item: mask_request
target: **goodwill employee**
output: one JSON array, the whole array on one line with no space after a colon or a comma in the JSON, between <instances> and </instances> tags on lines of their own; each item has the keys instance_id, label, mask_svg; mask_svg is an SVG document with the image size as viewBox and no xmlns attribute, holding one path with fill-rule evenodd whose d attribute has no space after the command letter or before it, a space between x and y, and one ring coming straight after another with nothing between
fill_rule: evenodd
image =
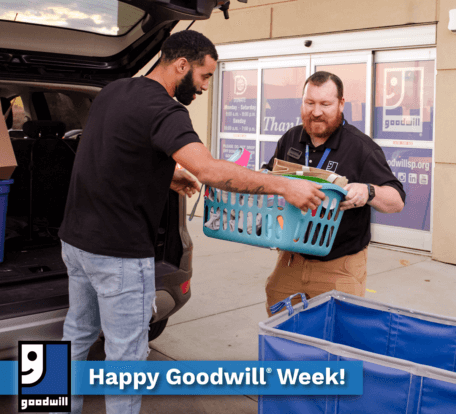
<instances>
[{"instance_id":1,"label":"goodwill employee","mask_svg":"<svg viewBox=\"0 0 456 414\"><path fill-rule=\"evenodd\" d=\"M226 161L214 159L194 131L186 108L197 96L208 89L210 79L216 69L217 53L211 41L198 32L188 30L173 34L164 42L159 65L147 76L117 80L106 86L93 101L74 164L64 218L59 234L62 241L62 255L68 270L70 307L64 324L64 340L72 341L72 360L85 360L90 347L103 329L107 360L145 360L148 352L148 329L155 301L154 244L169 189L189 195L200 189L198 182L183 170L175 172L176 162L195 175L200 182L228 191L257 194L280 194L289 202L305 211L316 208L324 197L319 185L278 177L269 177ZM141 396L106 396L107 412L111 414L140 413ZM72 413L82 413L82 396L72 396Z\"/></svg>"},{"instance_id":2,"label":"goodwill employee","mask_svg":"<svg viewBox=\"0 0 456 414\"><path fill-rule=\"evenodd\" d=\"M322 169L347 177L349 183L345 188L348 192L340 206L344 213L331 252L323 257L280 251L276 266L266 283L267 309L270 316L269 307L293 294L300 292L310 298L333 289L358 296L364 296L366 285L367 247L371 239L370 226L371 207L382 213L396 213L402 210L405 200L405 193L401 184L392 173L386 161L383 151L372 139L344 120L343 113L344 104L343 91L343 84L339 77L331 73L320 71L309 77L305 83L301 109L301 117L304 124L292 128L282 136L278 143L274 156L264 168L272 169L275 158Z\"/></svg>"}]
</instances>

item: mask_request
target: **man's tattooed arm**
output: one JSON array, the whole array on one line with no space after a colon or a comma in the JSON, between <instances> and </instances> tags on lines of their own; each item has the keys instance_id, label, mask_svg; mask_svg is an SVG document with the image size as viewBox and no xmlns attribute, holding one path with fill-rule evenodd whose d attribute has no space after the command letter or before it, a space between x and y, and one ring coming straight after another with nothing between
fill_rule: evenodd
<instances>
[{"instance_id":1,"label":"man's tattooed arm","mask_svg":"<svg viewBox=\"0 0 456 414\"><path fill-rule=\"evenodd\" d=\"M217 188L224 190L224 191L233 192L244 194L265 194L264 187L265 186L251 187L249 188L248 186L244 187L237 187L232 184L233 179L230 179L226 181L221 181L215 184L214 187Z\"/></svg>"},{"instance_id":2,"label":"man's tattooed arm","mask_svg":"<svg viewBox=\"0 0 456 414\"><path fill-rule=\"evenodd\" d=\"M201 183L233 193L250 194L267 194L283 196L287 202L305 211L310 208L314 211L325 197L324 193L320 191L321 185L305 180L291 180L287 178L252 171L225 160L215 160L205 146L200 143L190 143L173 153L173 159L194 175Z\"/></svg>"}]
</instances>

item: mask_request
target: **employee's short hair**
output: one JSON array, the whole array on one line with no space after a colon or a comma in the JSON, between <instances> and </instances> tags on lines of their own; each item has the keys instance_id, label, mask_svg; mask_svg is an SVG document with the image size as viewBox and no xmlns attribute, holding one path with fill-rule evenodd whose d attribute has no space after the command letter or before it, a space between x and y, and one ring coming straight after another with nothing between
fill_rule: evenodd
<instances>
[{"instance_id":1,"label":"employee's short hair","mask_svg":"<svg viewBox=\"0 0 456 414\"><path fill-rule=\"evenodd\" d=\"M320 86L330 80L332 80L335 84L337 89L338 99L342 99L344 95L343 87L343 83L341 79L336 75L329 72L323 71L318 71L309 77L308 77L304 85L303 92L304 93L305 88L308 83L310 83L316 86Z\"/></svg>"},{"instance_id":2,"label":"employee's short hair","mask_svg":"<svg viewBox=\"0 0 456 414\"><path fill-rule=\"evenodd\" d=\"M164 43L161 50L162 54L160 59L162 64L168 64L179 58L184 57L191 63L195 63L201 66L204 65L206 54L216 61L218 60L218 55L215 47L209 39L200 33L192 30L185 30L171 35Z\"/></svg>"}]
</instances>

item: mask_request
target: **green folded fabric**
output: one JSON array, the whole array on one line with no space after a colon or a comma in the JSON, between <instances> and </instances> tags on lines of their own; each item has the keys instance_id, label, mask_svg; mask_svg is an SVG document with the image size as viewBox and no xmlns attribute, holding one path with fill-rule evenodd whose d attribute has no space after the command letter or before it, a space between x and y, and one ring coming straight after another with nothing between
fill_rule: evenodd
<instances>
[{"instance_id":1,"label":"green folded fabric","mask_svg":"<svg viewBox=\"0 0 456 414\"><path fill-rule=\"evenodd\" d=\"M294 178L306 179L314 182L321 183L326 183L330 184L330 182L324 179L316 177L305 176L299 175L290 174L286 174L283 176Z\"/></svg>"}]
</instances>

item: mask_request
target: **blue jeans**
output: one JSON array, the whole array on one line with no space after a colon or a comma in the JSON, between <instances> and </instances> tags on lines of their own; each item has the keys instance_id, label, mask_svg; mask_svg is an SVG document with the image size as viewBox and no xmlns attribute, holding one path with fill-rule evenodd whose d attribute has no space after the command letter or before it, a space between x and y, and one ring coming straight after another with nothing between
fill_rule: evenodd
<instances>
[{"instance_id":1,"label":"blue jeans","mask_svg":"<svg viewBox=\"0 0 456 414\"><path fill-rule=\"evenodd\" d=\"M148 353L148 337L149 323L152 317L152 310L155 306L155 271L154 258L136 259L125 259L89 253L62 242L62 256L68 270L70 307L65 320L63 340L71 341L72 360L86 360L90 347L97 339L101 328L104 332L106 360L146 360ZM107 414L128 414L139 413L141 404L141 396L105 396ZM72 396L72 414L82 413L83 396Z\"/></svg>"}]
</instances>

